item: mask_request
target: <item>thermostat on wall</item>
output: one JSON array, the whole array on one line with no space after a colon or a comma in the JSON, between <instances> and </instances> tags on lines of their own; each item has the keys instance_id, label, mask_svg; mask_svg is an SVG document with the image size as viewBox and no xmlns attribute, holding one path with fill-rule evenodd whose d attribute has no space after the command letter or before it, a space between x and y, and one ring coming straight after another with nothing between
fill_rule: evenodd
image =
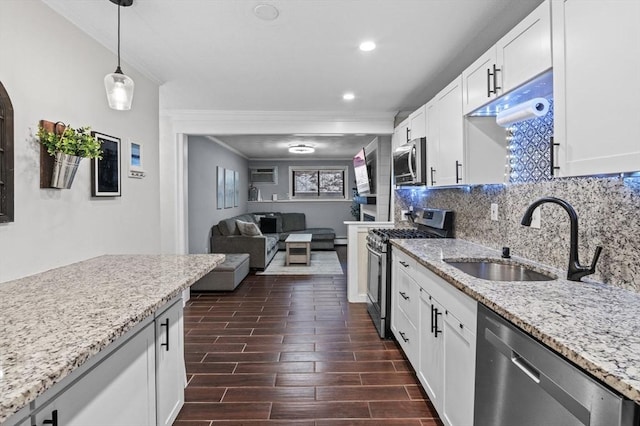
<instances>
[{"instance_id":1,"label":"thermostat on wall","mask_svg":"<svg viewBox=\"0 0 640 426\"><path fill-rule=\"evenodd\" d=\"M130 144L130 153L129 172L128 176L131 178L136 178L140 179L145 177L146 173L142 167L142 145L139 143L131 141Z\"/></svg>"}]
</instances>

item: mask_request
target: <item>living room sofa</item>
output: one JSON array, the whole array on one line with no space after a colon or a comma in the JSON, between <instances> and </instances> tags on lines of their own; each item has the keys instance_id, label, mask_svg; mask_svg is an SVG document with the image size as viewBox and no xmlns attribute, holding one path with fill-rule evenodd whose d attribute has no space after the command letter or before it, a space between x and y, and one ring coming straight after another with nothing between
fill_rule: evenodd
<instances>
[{"instance_id":1,"label":"living room sofa","mask_svg":"<svg viewBox=\"0 0 640 426\"><path fill-rule=\"evenodd\" d=\"M248 253L250 257L250 269L265 269L278 251L285 249L285 240L292 233L312 235L311 250L334 250L335 231L331 228L306 228L306 217L304 213L293 213L265 212L261 213L245 214L221 220L218 224L212 227L210 237L211 253ZM255 223L263 235L242 235L236 221Z\"/></svg>"}]
</instances>

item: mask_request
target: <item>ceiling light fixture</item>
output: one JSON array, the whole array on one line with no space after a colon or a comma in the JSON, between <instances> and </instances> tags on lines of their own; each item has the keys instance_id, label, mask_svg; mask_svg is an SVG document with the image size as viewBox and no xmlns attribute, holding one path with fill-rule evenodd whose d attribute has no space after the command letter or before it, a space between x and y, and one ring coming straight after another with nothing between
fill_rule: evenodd
<instances>
[{"instance_id":1,"label":"ceiling light fixture","mask_svg":"<svg viewBox=\"0 0 640 426\"><path fill-rule=\"evenodd\" d=\"M118 65L114 73L105 75L104 81L109 107L116 110L130 110L132 102L134 90L134 84L133 80L122 72L120 65L120 11L121 7L127 7L133 5L133 0L109 0L113 3L118 5L118 23L117 46Z\"/></svg>"},{"instance_id":2,"label":"ceiling light fixture","mask_svg":"<svg viewBox=\"0 0 640 426\"><path fill-rule=\"evenodd\" d=\"M289 149L288 149L290 153L301 154L306 154L315 152L315 148L314 147L302 144L298 145L293 145L289 146Z\"/></svg>"},{"instance_id":3,"label":"ceiling light fixture","mask_svg":"<svg viewBox=\"0 0 640 426\"><path fill-rule=\"evenodd\" d=\"M364 41L359 45L359 49L364 52L368 52L373 50L377 47L376 46L375 42L371 41Z\"/></svg>"},{"instance_id":4,"label":"ceiling light fixture","mask_svg":"<svg viewBox=\"0 0 640 426\"><path fill-rule=\"evenodd\" d=\"M354 94L349 92L350 93L345 93L343 96L343 100L350 101L355 99L355 95Z\"/></svg>"},{"instance_id":5,"label":"ceiling light fixture","mask_svg":"<svg viewBox=\"0 0 640 426\"><path fill-rule=\"evenodd\" d=\"M272 21L278 18L279 14L279 10L275 6L268 4L258 4L254 9L254 13L256 17L262 20L267 21Z\"/></svg>"}]
</instances>

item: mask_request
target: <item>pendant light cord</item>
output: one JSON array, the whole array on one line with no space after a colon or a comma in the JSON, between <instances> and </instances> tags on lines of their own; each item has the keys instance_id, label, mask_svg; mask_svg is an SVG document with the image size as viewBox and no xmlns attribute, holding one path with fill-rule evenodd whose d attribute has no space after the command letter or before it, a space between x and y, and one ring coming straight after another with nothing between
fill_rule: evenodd
<instances>
[{"instance_id":1,"label":"pendant light cord","mask_svg":"<svg viewBox=\"0 0 640 426\"><path fill-rule=\"evenodd\" d=\"M120 70L120 16L121 2L118 2L118 32L117 43L118 63L118 70Z\"/></svg>"}]
</instances>

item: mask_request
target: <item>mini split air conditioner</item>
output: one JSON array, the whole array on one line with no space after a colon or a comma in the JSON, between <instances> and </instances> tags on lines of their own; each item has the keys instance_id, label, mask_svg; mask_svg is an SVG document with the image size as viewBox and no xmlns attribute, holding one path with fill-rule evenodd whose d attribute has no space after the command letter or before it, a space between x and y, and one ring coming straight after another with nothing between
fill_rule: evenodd
<instances>
[{"instance_id":1,"label":"mini split air conditioner","mask_svg":"<svg viewBox=\"0 0 640 426\"><path fill-rule=\"evenodd\" d=\"M272 184L277 184L277 167L271 167L267 168L250 168L250 179L251 183Z\"/></svg>"}]
</instances>

